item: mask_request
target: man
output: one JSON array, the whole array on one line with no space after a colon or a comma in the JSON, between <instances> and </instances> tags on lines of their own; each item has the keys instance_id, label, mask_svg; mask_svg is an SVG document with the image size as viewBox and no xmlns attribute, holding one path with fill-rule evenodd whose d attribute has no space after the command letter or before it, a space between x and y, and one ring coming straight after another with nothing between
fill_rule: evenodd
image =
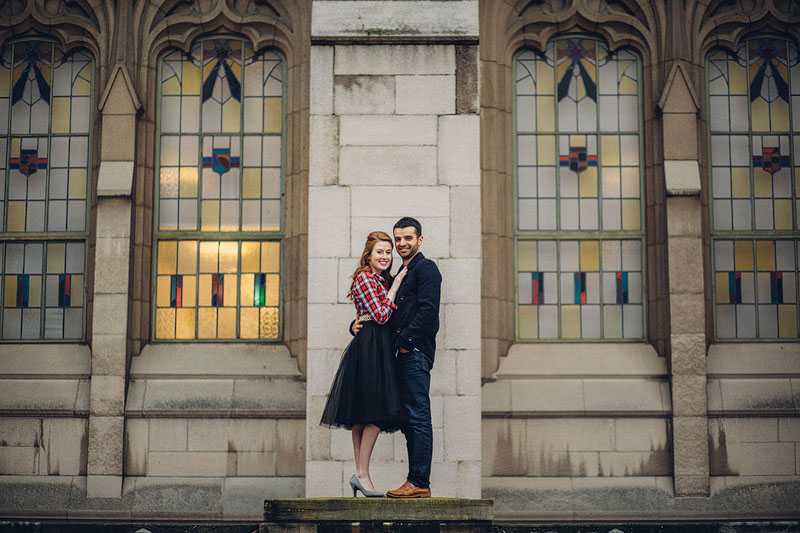
<instances>
[{"instance_id":1,"label":"man","mask_svg":"<svg viewBox=\"0 0 800 533\"><path fill-rule=\"evenodd\" d=\"M406 482L400 488L388 492L387 496L395 498L427 498L431 497L430 480L433 436L430 403L430 371L433 365L435 350L435 337L439 327L439 310L442 278L436 264L425 257L419 250L423 240L421 224L415 218L403 217L393 227L395 247L408 271L395 299L396 308L386 325L393 331L394 344L397 348L397 363L400 394L408 419L402 430L406 438L409 463L409 471ZM350 328L354 336L361 327L357 320Z\"/></svg>"}]
</instances>

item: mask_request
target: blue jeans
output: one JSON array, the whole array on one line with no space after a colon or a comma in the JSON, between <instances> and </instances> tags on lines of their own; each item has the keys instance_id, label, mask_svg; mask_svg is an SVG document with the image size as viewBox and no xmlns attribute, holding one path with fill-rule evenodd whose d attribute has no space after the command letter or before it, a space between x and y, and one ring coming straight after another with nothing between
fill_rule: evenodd
<instances>
[{"instance_id":1,"label":"blue jeans","mask_svg":"<svg viewBox=\"0 0 800 533\"><path fill-rule=\"evenodd\" d=\"M431 364L429 359L424 353L417 351L406 353L398 353L397 359L400 397L405 408L408 419L402 428L406 439L409 465L408 481L421 488L429 488L431 468L433 435L429 392L430 388L430 374Z\"/></svg>"}]
</instances>

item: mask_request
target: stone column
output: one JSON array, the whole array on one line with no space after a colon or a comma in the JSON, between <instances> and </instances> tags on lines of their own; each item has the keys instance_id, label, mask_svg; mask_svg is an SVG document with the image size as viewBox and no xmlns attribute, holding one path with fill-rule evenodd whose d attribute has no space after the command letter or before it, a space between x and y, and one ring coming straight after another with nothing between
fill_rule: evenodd
<instances>
[{"instance_id":1,"label":"stone column","mask_svg":"<svg viewBox=\"0 0 800 533\"><path fill-rule=\"evenodd\" d=\"M122 489L125 381L126 377L126 342L128 323L130 238L131 232L131 194L134 166L136 114L140 106L126 68L119 63L112 72L100 103L100 110L102 114L101 161L97 184L97 214L94 289L94 308L92 326L92 372L90 388L87 497L120 498Z\"/></svg>"},{"instance_id":2,"label":"stone column","mask_svg":"<svg viewBox=\"0 0 800 533\"><path fill-rule=\"evenodd\" d=\"M436 261L443 275L441 322L431 386L434 443L432 489L435 496L480 497L481 468L480 342L480 244L481 240L479 119L477 108L477 1L369 2L347 1L314 1L312 15L309 226L306 496L345 496L354 465L350 432L320 428L318 424L342 350L350 339L346 328L356 313L346 294L367 234L377 229L390 233L397 218L410 214L422 222L425 255ZM392 489L404 482L407 472L405 439L400 434L379 436L370 471L379 489Z\"/></svg>"},{"instance_id":3,"label":"stone column","mask_svg":"<svg viewBox=\"0 0 800 533\"><path fill-rule=\"evenodd\" d=\"M672 68L659 104L663 114L664 164L667 198L668 263L671 336L671 377L673 412L674 486L676 496L707 496L709 492L709 463L706 378L706 359L703 257L697 127L698 100L683 64L675 63Z\"/></svg>"}]
</instances>

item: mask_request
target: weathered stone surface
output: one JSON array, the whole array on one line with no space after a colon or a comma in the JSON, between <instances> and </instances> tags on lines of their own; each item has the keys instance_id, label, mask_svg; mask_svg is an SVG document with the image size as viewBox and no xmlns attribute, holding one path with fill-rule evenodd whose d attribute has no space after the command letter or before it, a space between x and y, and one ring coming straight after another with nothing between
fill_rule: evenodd
<instances>
[{"instance_id":1,"label":"weathered stone surface","mask_svg":"<svg viewBox=\"0 0 800 533\"><path fill-rule=\"evenodd\" d=\"M456 380L457 388L456 393L460 395L480 395L481 371L481 354L479 350L463 350L456 352Z\"/></svg>"},{"instance_id":2,"label":"weathered stone surface","mask_svg":"<svg viewBox=\"0 0 800 533\"><path fill-rule=\"evenodd\" d=\"M182 451L187 450L188 421L185 419L151 419L149 422L149 451Z\"/></svg>"},{"instance_id":3,"label":"weathered stone surface","mask_svg":"<svg viewBox=\"0 0 800 533\"><path fill-rule=\"evenodd\" d=\"M448 349L480 349L480 333L479 329L480 319L480 304L444 304L441 307L444 312L444 347Z\"/></svg>"},{"instance_id":4,"label":"weathered stone surface","mask_svg":"<svg viewBox=\"0 0 800 533\"><path fill-rule=\"evenodd\" d=\"M160 452L150 451L148 459L148 476L175 476L198 477L223 477L227 475L232 476L236 475L235 464L236 454L225 452Z\"/></svg>"},{"instance_id":5,"label":"weathered stone surface","mask_svg":"<svg viewBox=\"0 0 800 533\"><path fill-rule=\"evenodd\" d=\"M702 228L701 225L701 207L699 199L695 197L670 197L667 201L667 230L670 237L676 236L689 237L701 237Z\"/></svg>"},{"instance_id":6,"label":"weathered stone surface","mask_svg":"<svg viewBox=\"0 0 800 533\"><path fill-rule=\"evenodd\" d=\"M130 238L131 224L130 226L131 214L131 203L129 198L104 198L99 203L97 211L97 238Z\"/></svg>"},{"instance_id":7,"label":"weathered stone surface","mask_svg":"<svg viewBox=\"0 0 800 533\"><path fill-rule=\"evenodd\" d=\"M442 288L441 303L467 304L480 303L480 284L476 281L480 279L481 264L479 259L443 259L438 262L439 269L442 274Z\"/></svg>"},{"instance_id":8,"label":"weathered stone surface","mask_svg":"<svg viewBox=\"0 0 800 533\"><path fill-rule=\"evenodd\" d=\"M753 376L763 374L792 374L800 372L800 343L723 343L709 345L707 364L709 374L746 375ZM757 352L758 356L754 357Z\"/></svg>"},{"instance_id":9,"label":"weathered stone surface","mask_svg":"<svg viewBox=\"0 0 800 533\"><path fill-rule=\"evenodd\" d=\"M124 417L106 417L92 416L89 421L88 458L88 475L122 475Z\"/></svg>"},{"instance_id":10,"label":"weathered stone surface","mask_svg":"<svg viewBox=\"0 0 800 533\"><path fill-rule=\"evenodd\" d=\"M482 423L482 472L484 476L513 476L526 475L527 469L526 421L521 419L491 419L483 418Z\"/></svg>"},{"instance_id":11,"label":"weathered stone surface","mask_svg":"<svg viewBox=\"0 0 800 533\"><path fill-rule=\"evenodd\" d=\"M338 184L339 154L338 148L339 138L339 118L335 116L325 116L311 115L310 120L309 172L309 185L313 187L318 186L329 186Z\"/></svg>"},{"instance_id":12,"label":"weathered stone surface","mask_svg":"<svg viewBox=\"0 0 800 533\"><path fill-rule=\"evenodd\" d=\"M126 339L120 335L105 335L94 333L93 338L91 356L91 371L93 375L124 375L126 363L125 356L125 351Z\"/></svg>"},{"instance_id":13,"label":"weathered stone surface","mask_svg":"<svg viewBox=\"0 0 800 533\"><path fill-rule=\"evenodd\" d=\"M149 431L149 421L141 419L127 419L125 426L125 470L124 474L127 476L142 476L146 475L147 469L148 443Z\"/></svg>"},{"instance_id":14,"label":"weathered stone surface","mask_svg":"<svg viewBox=\"0 0 800 533\"><path fill-rule=\"evenodd\" d=\"M368 146L437 145L437 118L429 115L373 115L343 115L340 119L339 143L343 146L355 145Z\"/></svg>"},{"instance_id":15,"label":"weathered stone surface","mask_svg":"<svg viewBox=\"0 0 800 533\"><path fill-rule=\"evenodd\" d=\"M451 75L445 76L429 76L411 75L409 76L396 76L395 110L397 114L410 114L451 115L455 113L455 76Z\"/></svg>"},{"instance_id":16,"label":"weathered stone surface","mask_svg":"<svg viewBox=\"0 0 800 533\"><path fill-rule=\"evenodd\" d=\"M90 393L90 411L92 415L107 416L118 416L123 415L125 395L125 376L112 376L96 375L91 378Z\"/></svg>"},{"instance_id":17,"label":"weathered stone surface","mask_svg":"<svg viewBox=\"0 0 800 533\"><path fill-rule=\"evenodd\" d=\"M431 372L431 378L430 395L451 396L456 394L457 377L456 374L456 361L458 352L447 350L437 350L434 368Z\"/></svg>"},{"instance_id":18,"label":"weathered stone surface","mask_svg":"<svg viewBox=\"0 0 800 533\"><path fill-rule=\"evenodd\" d=\"M0 474L23 475L39 474L40 451L38 447L27 446L23 447L10 447L4 446L0 448Z\"/></svg>"},{"instance_id":19,"label":"weathered stone surface","mask_svg":"<svg viewBox=\"0 0 800 533\"><path fill-rule=\"evenodd\" d=\"M97 294L94 299L93 327L93 331L99 334L116 335L125 336L127 329L128 298L126 294Z\"/></svg>"},{"instance_id":20,"label":"weathered stone surface","mask_svg":"<svg viewBox=\"0 0 800 533\"><path fill-rule=\"evenodd\" d=\"M453 185L480 185L480 124L479 117L474 115L439 116L438 155L438 163L439 183Z\"/></svg>"},{"instance_id":21,"label":"weathered stone surface","mask_svg":"<svg viewBox=\"0 0 800 533\"><path fill-rule=\"evenodd\" d=\"M615 439L615 450L620 451L662 451L671 449L671 443L668 439L668 422L666 418L617 418L614 422Z\"/></svg>"},{"instance_id":22,"label":"weathered stone surface","mask_svg":"<svg viewBox=\"0 0 800 533\"><path fill-rule=\"evenodd\" d=\"M230 419L228 430L228 445L227 450L233 452L240 452L245 451L250 452L275 451L275 421L268 419Z\"/></svg>"},{"instance_id":23,"label":"weathered stone surface","mask_svg":"<svg viewBox=\"0 0 800 533\"><path fill-rule=\"evenodd\" d=\"M720 379L722 409L740 411L763 411L793 409L797 408L793 398L791 380L787 379L771 378L773 379Z\"/></svg>"},{"instance_id":24,"label":"weathered stone surface","mask_svg":"<svg viewBox=\"0 0 800 533\"><path fill-rule=\"evenodd\" d=\"M343 467L344 463L335 461L320 461L306 460L306 480L305 494L307 498L322 497L334 497L344 495L343 490Z\"/></svg>"},{"instance_id":25,"label":"weathered stone surface","mask_svg":"<svg viewBox=\"0 0 800 533\"><path fill-rule=\"evenodd\" d=\"M705 326L704 317L704 303L702 294L671 294L670 299L670 323L674 334L704 333Z\"/></svg>"},{"instance_id":26,"label":"weathered stone surface","mask_svg":"<svg viewBox=\"0 0 800 533\"><path fill-rule=\"evenodd\" d=\"M668 242L669 264L669 274L671 280L680 280L679 287L674 287L671 292L694 293L701 294L704 288L703 277L695 274L702 271L703 264L702 257L702 242L700 238L690 237L671 237Z\"/></svg>"},{"instance_id":27,"label":"weathered stone surface","mask_svg":"<svg viewBox=\"0 0 800 533\"><path fill-rule=\"evenodd\" d=\"M72 375L84 377L89 375L91 371L91 353L88 346L72 344L7 344L0 344L0 375L7 374L26 376L46 375L59 376L68 376Z\"/></svg>"},{"instance_id":28,"label":"weathered stone surface","mask_svg":"<svg viewBox=\"0 0 800 533\"><path fill-rule=\"evenodd\" d=\"M706 373L706 349L705 336L701 334L686 334L682 335L672 335L670 339L671 343L671 365L673 374L677 374L698 375Z\"/></svg>"},{"instance_id":29,"label":"weathered stone surface","mask_svg":"<svg viewBox=\"0 0 800 533\"><path fill-rule=\"evenodd\" d=\"M308 304L309 323L315 325L309 333L308 349L332 349L343 350L351 338L348 328L349 323L355 318L355 311L352 304Z\"/></svg>"},{"instance_id":30,"label":"weathered stone surface","mask_svg":"<svg viewBox=\"0 0 800 533\"><path fill-rule=\"evenodd\" d=\"M335 47L334 74L339 75L389 75L408 74L415 75L455 74L455 51L453 45L375 45L371 46L357 45L341 45Z\"/></svg>"},{"instance_id":31,"label":"weathered stone surface","mask_svg":"<svg viewBox=\"0 0 800 533\"><path fill-rule=\"evenodd\" d=\"M450 204L449 199L449 187L439 186L407 186L401 187L381 186L375 187L352 187L352 204L354 214L364 217L400 217L413 213L415 218L434 217L448 217ZM393 198L402 198L402 202L386 201ZM423 236L426 236L426 229L423 223ZM344 257L349 254L339 254Z\"/></svg>"},{"instance_id":32,"label":"weathered stone surface","mask_svg":"<svg viewBox=\"0 0 800 533\"><path fill-rule=\"evenodd\" d=\"M84 398L80 394L81 383L89 380L69 379L1 379L0 384L0 409L16 411L32 410L63 411L72 413L88 411L88 397Z\"/></svg>"},{"instance_id":33,"label":"weathered stone surface","mask_svg":"<svg viewBox=\"0 0 800 533\"><path fill-rule=\"evenodd\" d=\"M336 115L358 115L391 114L395 112L395 78L391 76L367 76L337 75L334 79L334 111Z\"/></svg>"},{"instance_id":34,"label":"weathered stone surface","mask_svg":"<svg viewBox=\"0 0 800 533\"><path fill-rule=\"evenodd\" d=\"M540 418L529 418L527 422L527 450L535 451L614 451L614 419L608 418L576 418L562 419Z\"/></svg>"},{"instance_id":35,"label":"weathered stone surface","mask_svg":"<svg viewBox=\"0 0 800 533\"><path fill-rule=\"evenodd\" d=\"M436 185L436 148L432 146L343 146L340 150L339 175L339 183L346 185L389 185L393 186L408 185Z\"/></svg>"},{"instance_id":36,"label":"weathered stone surface","mask_svg":"<svg viewBox=\"0 0 800 533\"><path fill-rule=\"evenodd\" d=\"M707 410L706 391L706 378L702 375L674 375L672 379L672 394L673 408L675 416L704 416Z\"/></svg>"},{"instance_id":37,"label":"weathered stone surface","mask_svg":"<svg viewBox=\"0 0 800 533\"><path fill-rule=\"evenodd\" d=\"M253 477L274 476L276 471L276 456L275 452L236 452L236 476L245 477Z\"/></svg>"},{"instance_id":38,"label":"weathered stone surface","mask_svg":"<svg viewBox=\"0 0 800 533\"><path fill-rule=\"evenodd\" d=\"M450 238L449 256L455 258L479 258L481 254L481 246L480 231L481 217L476 206L480 205L480 186L455 186L450 188L450 226L459 229L451 233Z\"/></svg>"},{"instance_id":39,"label":"weathered stone surface","mask_svg":"<svg viewBox=\"0 0 800 533\"><path fill-rule=\"evenodd\" d=\"M301 419L294 420L290 419L277 421L276 440L276 459L277 467L276 474L279 476L301 476L305 475L306 440L305 435L305 421Z\"/></svg>"},{"instance_id":40,"label":"weathered stone surface","mask_svg":"<svg viewBox=\"0 0 800 533\"><path fill-rule=\"evenodd\" d=\"M480 398L476 396L460 396L456 397L444 397L444 453L446 461L479 461L481 457L481 439Z\"/></svg>"},{"instance_id":41,"label":"weathered stone surface","mask_svg":"<svg viewBox=\"0 0 800 533\"><path fill-rule=\"evenodd\" d=\"M310 90L311 99L310 106L310 111L312 115L329 115L333 113L333 58L334 48L331 46L321 46L317 45L311 47L310 59L311 63L310 81L311 85Z\"/></svg>"},{"instance_id":42,"label":"weathered stone surface","mask_svg":"<svg viewBox=\"0 0 800 533\"><path fill-rule=\"evenodd\" d=\"M347 188L333 187L309 187L309 209L316 214L309 221L309 257L326 257L347 256L349 249L350 217L350 192Z\"/></svg>"}]
</instances>

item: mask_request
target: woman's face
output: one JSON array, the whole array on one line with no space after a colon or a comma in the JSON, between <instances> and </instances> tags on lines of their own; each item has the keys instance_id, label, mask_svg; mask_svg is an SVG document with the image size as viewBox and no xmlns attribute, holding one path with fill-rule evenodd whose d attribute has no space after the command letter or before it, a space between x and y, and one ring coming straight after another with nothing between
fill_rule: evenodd
<instances>
[{"instance_id":1,"label":"woman's face","mask_svg":"<svg viewBox=\"0 0 800 533\"><path fill-rule=\"evenodd\" d=\"M392 258L392 247L390 243L383 241L379 241L374 246L369 259L370 265L375 272L379 274L391 266Z\"/></svg>"}]
</instances>

